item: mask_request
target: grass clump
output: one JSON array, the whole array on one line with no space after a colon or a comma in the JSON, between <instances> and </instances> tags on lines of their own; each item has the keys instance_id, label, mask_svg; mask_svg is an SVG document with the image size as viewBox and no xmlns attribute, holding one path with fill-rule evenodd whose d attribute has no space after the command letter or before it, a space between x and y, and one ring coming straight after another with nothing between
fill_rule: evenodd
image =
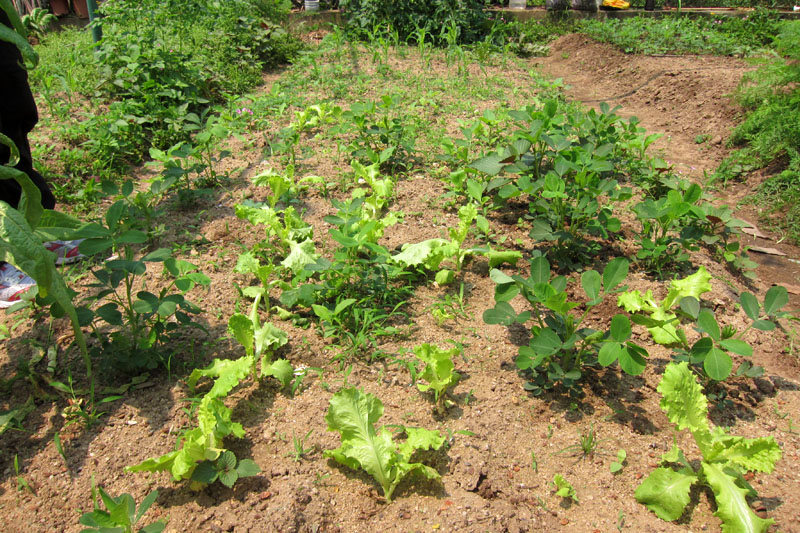
<instances>
[{"instance_id":1,"label":"grass clump","mask_svg":"<svg viewBox=\"0 0 800 533\"><path fill-rule=\"evenodd\" d=\"M779 21L776 12L760 9L742 20L735 17L707 18L692 18L676 16L668 16L660 18L638 17L622 19L596 20L581 21L580 30L598 41L612 44L627 53L644 54L705 54L726 56L739 55L748 55L760 49L771 46L773 37L777 32Z\"/></svg>"},{"instance_id":2,"label":"grass clump","mask_svg":"<svg viewBox=\"0 0 800 533\"><path fill-rule=\"evenodd\" d=\"M758 187L755 196L760 205L768 206L766 213L771 223L785 231L794 242L800 242L800 22L792 21L783 23L775 40L778 56L766 61L759 70L745 76L737 98L748 113L746 119L734 130L729 143L740 148L723 162L714 177L724 181L758 168L774 166L778 171Z\"/></svg>"}]
</instances>

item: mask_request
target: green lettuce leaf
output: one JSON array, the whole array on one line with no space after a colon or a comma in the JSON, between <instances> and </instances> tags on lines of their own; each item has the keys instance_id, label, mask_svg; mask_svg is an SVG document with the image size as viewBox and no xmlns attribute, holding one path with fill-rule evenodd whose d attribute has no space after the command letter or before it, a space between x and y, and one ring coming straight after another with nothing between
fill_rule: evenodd
<instances>
[{"instance_id":1,"label":"green lettuce leaf","mask_svg":"<svg viewBox=\"0 0 800 533\"><path fill-rule=\"evenodd\" d=\"M769 519L763 519L757 516L750 507L745 498L749 491L738 486L734 477L726 474L719 465L703 462L702 466L704 477L714 493L717 509L714 514L723 521L722 528L723 533L764 533L775 520Z\"/></svg>"},{"instance_id":2,"label":"green lettuce leaf","mask_svg":"<svg viewBox=\"0 0 800 533\"><path fill-rule=\"evenodd\" d=\"M676 471L664 467L660 467L653 471L639 486L635 492L635 497L638 502L645 505L658 516L664 520L669 521L677 520L683 513L690 500L690 487L699 479L692 471L686 468Z\"/></svg>"}]
</instances>

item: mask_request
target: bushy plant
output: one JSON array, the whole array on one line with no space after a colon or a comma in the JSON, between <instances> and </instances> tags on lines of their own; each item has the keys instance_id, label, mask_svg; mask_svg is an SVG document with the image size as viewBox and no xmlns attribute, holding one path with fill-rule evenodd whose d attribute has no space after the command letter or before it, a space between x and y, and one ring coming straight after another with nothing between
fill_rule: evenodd
<instances>
[{"instance_id":1,"label":"bushy plant","mask_svg":"<svg viewBox=\"0 0 800 533\"><path fill-rule=\"evenodd\" d=\"M374 34L376 29L390 28L397 31L401 39L409 39L421 28L437 43L442 44L447 42L447 33L454 30L457 34L456 43L468 43L476 41L483 35L487 21L484 0L405 0L388 2L383 0L340 0L340 7L343 11L348 29L358 35Z\"/></svg>"}]
</instances>

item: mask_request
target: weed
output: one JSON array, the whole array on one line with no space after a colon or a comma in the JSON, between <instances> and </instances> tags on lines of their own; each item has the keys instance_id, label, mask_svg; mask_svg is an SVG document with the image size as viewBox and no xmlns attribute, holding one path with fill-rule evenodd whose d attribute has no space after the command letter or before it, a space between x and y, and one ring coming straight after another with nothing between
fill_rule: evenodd
<instances>
[{"instance_id":1,"label":"weed","mask_svg":"<svg viewBox=\"0 0 800 533\"><path fill-rule=\"evenodd\" d=\"M305 440L313 433L313 429L308 431L304 437L299 438L293 433L292 439L293 447L293 451L287 452L286 457L292 457L295 462L300 462L304 456L315 451L317 445L312 445L308 448L305 448Z\"/></svg>"}]
</instances>

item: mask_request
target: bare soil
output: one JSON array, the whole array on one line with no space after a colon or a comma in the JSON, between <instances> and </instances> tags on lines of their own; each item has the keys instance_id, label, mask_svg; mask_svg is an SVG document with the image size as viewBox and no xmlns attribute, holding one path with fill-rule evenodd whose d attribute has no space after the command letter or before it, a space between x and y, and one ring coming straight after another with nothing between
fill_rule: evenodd
<instances>
[{"instance_id":1,"label":"bare soil","mask_svg":"<svg viewBox=\"0 0 800 533\"><path fill-rule=\"evenodd\" d=\"M33 394L37 404L20 431L6 431L0 451L0 509L5 518L1 530L12 532L80 531L78 510L91 510L91 479L112 494L131 493L138 502L156 487L160 495L144 521L168 517L167 531L239 532L484 531L646 532L719 531L710 493L694 492L691 511L676 523L666 523L635 501L633 492L672 444L673 432L658 403L657 385L670 352L651 343L645 330L636 330L634 341L647 346L651 354L645 374L633 378L613 369L596 372L586 380L581 401L552 395L536 399L525 391L514 362L519 345L528 343L525 329L484 325L481 314L493 305L493 288L484 259L469 263L463 275L468 316L438 324L428 309L454 289L421 285L407 307L406 334L380 346L390 357L376 362L352 360L352 372L346 379L330 356L334 353L316 331L279 323L290 335L290 344L280 352L294 364L323 368L323 377L308 377L294 398L269 383L242 386L226 401L246 430L246 438L229 443L237 456L255 459L263 473L238 482L232 490L216 484L196 493L165 474L125 474L124 467L172 450L179 431L189 425L184 384L161 373L130 389L122 400L103 406L109 412L89 431L62 416L68 400L57 397L36 377L14 381L3 396L3 409L18 405ZM699 180L727 155L724 143L740 112L728 96L750 65L733 58L627 56L580 36L570 35L554 43L550 57L530 61L530 65L567 82L569 96L597 106L602 99L621 106L618 113L639 118L648 131L666 134L657 146L684 174ZM784 331L769 333L750 331L745 339L756 348L752 361L766 369L764 378L733 381L727 389L733 404L712 412L713 421L747 437L774 435L785 454L772 475L757 475L752 482L761 499L753 505L777 521L775 531L800 532L800 363ZM450 437L447 449L425 457L442 474L441 482L411 480L400 485L391 504L384 503L372 478L323 458L321 451L339 446L338 434L327 432L324 418L331 395L346 383L378 395L386 409L380 424L403 424L441 430ZM238 298L232 284L247 285L250 279L232 272L240 244L247 246L261 237L233 214L233 203L261 193L253 187L240 185L203 205L202 213L178 214L164 242L177 242L187 231L207 239L188 246L187 257L212 278L211 290L189 295L207 310L203 318L211 335L197 337L198 366L212 357L241 357L240 349L225 338L227 320ZM390 247L441 235L458 220L455 211L441 207L442 184L421 171L398 183L393 208L406 213L402 222L386 231L385 244ZM463 343L464 353L455 365L462 378L452 394L455 405L443 416L436 415L431 398L418 392L405 369L389 362L422 341L444 345L448 339ZM798 285L800 252L766 232L757 244L778 249L786 256L764 254L752 289L761 297L773 283ZM0 378L9 379L48 336L48 321L27 319L0 348ZM714 275L711 303L721 323L743 324L734 304L745 283L703 252L692 258ZM312 191L305 199L306 219L315 226L315 239L325 245L328 227L322 219L333 212L330 202ZM236 159L226 164L250 174L264 164L254 143L235 147ZM586 458L563 451L592 430L601 438L599 449ZM555 494L552 479L558 472L575 486L580 504L566 502ZM515 223L499 215L491 222L512 241L531 242ZM662 297L665 284L633 272L627 283L632 289L654 289ZM290 456L293 438L309 434L304 447L313 449L296 463ZM306 174L333 175L335 163L308 161ZM622 472L613 475L608 468L619 449L628 451ZM614 305L603 305L590 319L599 323L617 313ZM13 457L34 492L18 491ZM525 69L492 71L524 84ZM698 453L685 433L677 440L694 460ZM59 431L67 461L58 454L52 438ZM745 217L756 223L758 214L752 206L740 206ZM738 200L740 192L721 191L729 201ZM188 350L176 356L190 363L193 356ZM66 325L58 322L56 337L67 333ZM800 306L798 296L792 295L792 308ZM2 317L9 328L16 316Z\"/></svg>"}]
</instances>

